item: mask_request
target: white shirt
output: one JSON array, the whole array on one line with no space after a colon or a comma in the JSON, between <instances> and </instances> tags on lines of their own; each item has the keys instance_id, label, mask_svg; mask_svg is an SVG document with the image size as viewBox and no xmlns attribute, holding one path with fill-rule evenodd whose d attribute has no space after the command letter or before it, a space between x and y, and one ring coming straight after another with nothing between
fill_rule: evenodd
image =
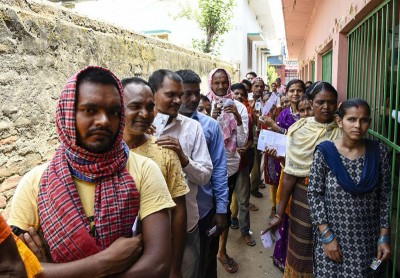
<instances>
[{"instance_id":1,"label":"white shirt","mask_svg":"<svg viewBox=\"0 0 400 278\"><path fill-rule=\"evenodd\" d=\"M199 215L196 197L198 189L197 187L208 183L211 177L213 167L204 134L201 126L197 121L178 114L178 116L172 120L170 124L165 127L161 133L160 137L169 136L179 139L183 151L189 160L189 164L182 169L185 174L186 181L191 191L186 196L187 220L187 231L191 231L197 224L199 220Z\"/></svg>"},{"instance_id":2,"label":"white shirt","mask_svg":"<svg viewBox=\"0 0 400 278\"><path fill-rule=\"evenodd\" d=\"M248 125L249 117L246 106L240 102L234 99L234 103L242 119L242 125L237 127L237 147L241 148L247 144L248 136ZM228 178L234 174L238 171L241 158L237 151L234 153L226 148L225 148L227 160L227 166ZM213 101L210 107L214 107L215 100Z\"/></svg>"}]
</instances>

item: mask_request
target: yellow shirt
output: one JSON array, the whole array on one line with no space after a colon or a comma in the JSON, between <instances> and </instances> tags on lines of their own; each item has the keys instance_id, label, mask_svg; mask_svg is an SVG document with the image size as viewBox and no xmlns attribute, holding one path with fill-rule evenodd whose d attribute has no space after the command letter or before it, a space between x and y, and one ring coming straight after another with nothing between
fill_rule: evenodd
<instances>
[{"instance_id":1,"label":"yellow shirt","mask_svg":"<svg viewBox=\"0 0 400 278\"><path fill-rule=\"evenodd\" d=\"M151 135L150 139L140 146L136 148L131 149L131 152L133 152L149 158L153 160L159 167L165 179L170 193L173 198L179 197L184 195L189 192L189 188L186 182L179 159L176 153L172 150L160 147L156 143L157 138Z\"/></svg>"},{"instance_id":2,"label":"yellow shirt","mask_svg":"<svg viewBox=\"0 0 400 278\"><path fill-rule=\"evenodd\" d=\"M131 153L126 167L133 177L137 188L140 194L140 206L139 217L142 219L151 214L166 208L171 208L175 206L167 187L166 183L158 166L150 159L137 154ZM17 187L12 202L10 216L7 222L10 225L16 226L26 231L31 225L36 230L40 230L40 225L37 199L38 195L41 178L48 164L47 163L34 168L23 177ZM84 211L87 217L94 215L94 207L95 183L90 183L74 178Z\"/></svg>"}]
</instances>

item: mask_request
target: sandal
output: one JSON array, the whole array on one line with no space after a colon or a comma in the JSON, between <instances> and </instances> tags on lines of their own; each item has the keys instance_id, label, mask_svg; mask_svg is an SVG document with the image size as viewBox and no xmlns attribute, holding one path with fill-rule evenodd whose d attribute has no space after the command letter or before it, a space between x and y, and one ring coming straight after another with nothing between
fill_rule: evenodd
<instances>
[{"instance_id":1,"label":"sandal","mask_svg":"<svg viewBox=\"0 0 400 278\"><path fill-rule=\"evenodd\" d=\"M219 262L223 265L224 269L229 273L236 273L238 270L238 265L234 260L234 259L227 256L227 258L226 260L222 260L219 256L218 258Z\"/></svg>"},{"instance_id":2,"label":"sandal","mask_svg":"<svg viewBox=\"0 0 400 278\"><path fill-rule=\"evenodd\" d=\"M258 207L251 203L249 205L249 209L253 211L257 211L260 209Z\"/></svg>"},{"instance_id":3,"label":"sandal","mask_svg":"<svg viewBox=\"0 0 400 278\"><path fill-rule=\"evenodd\" d=\"M249 234L245 235L242 235L243 238L245 242L248 246L255 246L256 244L256 242L253 237Z\"/></svg>"}]
</instances>

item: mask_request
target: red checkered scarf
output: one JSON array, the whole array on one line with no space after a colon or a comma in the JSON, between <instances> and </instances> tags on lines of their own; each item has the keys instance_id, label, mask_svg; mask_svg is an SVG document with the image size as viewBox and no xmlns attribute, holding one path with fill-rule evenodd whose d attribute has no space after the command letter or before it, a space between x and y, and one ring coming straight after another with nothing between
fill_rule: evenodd
<instances>
[{"instance_id":1,"label":"red checkered scarf","mask_svg":"<svg viewBox=\"0 0 400 278\"><path fill-rule=\"evenodd\" d=\"M231 80L230 76L228 72L221 68L216 68L210 72L208 80L209 82L209 92L207 96L210 100L212 104L219 101L221 99L233 99L233 94L230 89L231 85ZM224 139L225 148L229 150L234 153L236 153L237 145L237 123L234 117L231 113L222 113L222 119L218 121L222 130L223 135ZM223 70L226 74L228 78L229 84L229 88L227 94L222 97L217 96L212 89L212 78L216 71Z\"/></svg>"},{"instance_id":2,"label":"red checkered scarf","mask_svg":"<svg viewBox=\"0 0 400 278\"><path fill-rule=\"evenodd\" d=\"M40 188L38 198L38 206L41 226L43 230L45 239L49 245L53 262L60 263L81 259L94 254L108 247L120 236L128 237L132 236L132 226L138 213L139 205L139 194L132 177L125 168L130 150L122 140L125 117L123 109L121 116L121 121L119 133L110 151L102 154L92 153L76 145L75 111L76 89L76 84L78 76L87 69L96 67L88 67L77 73L68 80L60 96L56 112L56 119L57 129L61 143L40 181ZM94 237L89 233L91 229L89 220L86 216L72 176L78 177L82 180L96 182L94 206L94 223L98 235ZM110 72L117 82L123 108L123 91L119 80Z\"/></svg>"},{"instance_id":3,"label":"red checkered scarf","mask_svg":"<svg viewBox=\"0 0 400 278\"><path fill-rule=\"evenodd\" d=\"M261 81L265 84L264 80L260 77L256 77L251 80L252 86L255 82L260 81Z\"/></svg>"}]
</instances>

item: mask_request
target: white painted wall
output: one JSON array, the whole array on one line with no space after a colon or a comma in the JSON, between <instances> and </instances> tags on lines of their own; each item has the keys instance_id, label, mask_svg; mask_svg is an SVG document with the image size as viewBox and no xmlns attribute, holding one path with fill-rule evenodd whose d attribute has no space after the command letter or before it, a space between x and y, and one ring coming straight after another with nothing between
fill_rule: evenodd
<instances>
[{"instance_id":1,"label":"white painted wall","mask_svg":"<svg viewBox=\"0 0 400 278\"><path fill-rule=\"evenodd\" d=\"M96 19L103 20L124 28L138 32L154 30L168 30L172 33L169 36L171 42L187 48L192 48L192 38L200 38L203 34L194 21L180 18L174 19L181 9L182 5L190 4L193 8L197 6L197 0L99 0L95 1L90 1L76 2L75 11ZM247 33L256 33L260 32L259 23L254 14L250 9L248 4L248 0L236 0L236 5L234 9L234 15L231 22L232 28L228 33L223 36L224 42L219 51L222 59L240 64L240 75L242 79L249 70L257 71L260 57L257 57L257 47L253 41L253 49L248 49L247 44ZM248 51L253 51L253 64L252 68L248 68Z\"/></svg>"}]
</instances>

